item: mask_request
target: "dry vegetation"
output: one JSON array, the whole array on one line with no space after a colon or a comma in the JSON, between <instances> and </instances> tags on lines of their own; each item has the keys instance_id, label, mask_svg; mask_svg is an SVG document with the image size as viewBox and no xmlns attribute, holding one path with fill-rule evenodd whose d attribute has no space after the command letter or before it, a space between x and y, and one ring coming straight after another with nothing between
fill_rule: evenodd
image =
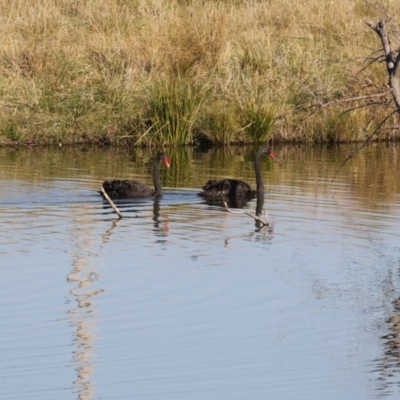
<instances>
[{"instance_id":1,"label":"dry vegetation","mask_svg":"<svg viewBox=\"0 0 400 400\"><path fill-rule=\"evenodd\" d=\"M0 49L0 143L78 143L187 144L202 140L223 144L264 140L271 132L276 140L332 142L364 139L367 134L366 127L384 112L379 106L358 109L342 115L343 111L358 104L340 103L310 115L307 105L386 91L386 72L384 66L375 64L364 70L366 58L379 48L378 40L364 22L379 19L379 9L364 0L189 1L174 0L1 0L0 5L2 45ZM389 12L398 9L398 0L386 0L385 4ZM396 138L397 128L383 132L381 138Z\"/></svg>"}]
</instances>

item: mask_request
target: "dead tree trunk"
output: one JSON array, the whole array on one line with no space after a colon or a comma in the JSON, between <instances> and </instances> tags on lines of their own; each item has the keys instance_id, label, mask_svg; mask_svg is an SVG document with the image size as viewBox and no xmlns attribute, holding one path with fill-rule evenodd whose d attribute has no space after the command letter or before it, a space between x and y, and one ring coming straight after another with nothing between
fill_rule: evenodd
<instances>
[{"instance_id":1,"label":"dead tree trunk","mask_svg":"<svg viewBox=\"0 0 400 400\"><path fill-rule=\"evenodd\" d=\"M389 86L398 112L400 112L400 52L395 53L391 48L390 40L386 28L385 20L381 20L376 24L367 21L367 25L373 29L380 37L385 55L385 60L388 73L389 77Z\"/></svg>"}]
</instances>

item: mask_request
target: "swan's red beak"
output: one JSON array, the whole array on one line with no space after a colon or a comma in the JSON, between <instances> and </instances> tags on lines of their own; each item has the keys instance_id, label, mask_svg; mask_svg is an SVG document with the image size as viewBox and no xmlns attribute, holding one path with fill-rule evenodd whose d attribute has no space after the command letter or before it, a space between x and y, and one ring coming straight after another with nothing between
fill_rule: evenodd
<instances>
[{"instance_id":1,"label":"swan's red beak","mask_svg":"<svg viewBox=\"0 0 400 400\"><path fill-rule=\"evenodd\" d=\"M164 157L163 160L163 164L164 162L165 166L169 168L170 166L169 160L168 157Z\"/></svg>"},{"instance_id":2,"label":"swan's red beak","mask_svg":"<svg viewBox=\"0 0 400 400\"><path fill-rule=\"evenodd\" d=\"M275 156L273 151L271 150L269 154L269 155L272 159L276 160Z\"/></svg>"}]
</instances>

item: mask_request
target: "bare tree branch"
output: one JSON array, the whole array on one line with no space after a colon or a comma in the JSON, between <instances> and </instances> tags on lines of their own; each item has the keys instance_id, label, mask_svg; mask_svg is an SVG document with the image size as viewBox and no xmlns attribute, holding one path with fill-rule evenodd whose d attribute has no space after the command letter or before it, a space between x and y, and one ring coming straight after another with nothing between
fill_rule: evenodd
<instances>
[{"instance_id":1,"label":"bare tree branch","mask_svg":"<svg viewBox=\"0 0 400 400\"><path fill-rule=\"evenodd\" d=\"M339 117L349 112L366 107L375 105L376 106L385 106L391 103L390 102L388 99L387 101L383 102L374 102L366 104L365 104L355 107L348 109L339 114Z\"/></svg>"},{"instance_id":2,"label":"bare tree branch","mask_svg":"<svg viewBox=\"0 0 400 400\"><path fill-rule=\"evenodd\" d=\"M364 100L368 100L372 98L381 97L385 97L387 93L380 93L378 94L368 95L355 97L351 98L347 98L339 100L329 101L331 102L323 103L321 106L322 108L330 106L336 104L338 104L350 102ZM316 104L315 104L310 106L311 107L317 107L320 105Z\"/></svg>"},{"instance_id":3,"label":"bare tree branch","mask_svg":"<svg viewBox=\"0 0 400 400\"><path fill-rule=\"evenodd\" d=\"M380 62L379 61L384 59L382 54L381 54L378 56L373 58L369 58L367 59L371 61L367 64L367 65L357 72L356 75L360 74L361 73L365 70L370 66L376 62ZM381 52L381 50L378 51Z\"/></svg>"},{"instance_id":4,"label":"bare tree branch","mask_svg":"<svg viewBox=\"0 0 400 400\"><path fill-rule=\"evenodd\" d=\"M351 102L358 101L368 100L374 98L381 97L385 97L388 93L378 93L380 94L375 94L355 97L351 98L347 98L338 100L335 100L325 103L320 102L309 105L305 107L301 106L296 107L290 112L278 116L274 119L280 119L291 113L296 110L306 111L311 109L313 111L303 119L303 121L307 119L320 109L323 108L338 104Z\"/></svg>"},{"instance_id":5,"label":"bare tree branch","mask_svg":"<svg viewBox=\"0 0 400 400\"><path fill-rule=\"evenodd\" d=\"M377 33L381 40L382 45L385 55L386 65L389 77L389 84L393 98L397 108L397 111L400 111L400 58L399 54L395 55L391 48L390 42L387 31L385 22L382 18L377 24L370 22L366 22L367 25Z\"/></svg>"}]
</instances>

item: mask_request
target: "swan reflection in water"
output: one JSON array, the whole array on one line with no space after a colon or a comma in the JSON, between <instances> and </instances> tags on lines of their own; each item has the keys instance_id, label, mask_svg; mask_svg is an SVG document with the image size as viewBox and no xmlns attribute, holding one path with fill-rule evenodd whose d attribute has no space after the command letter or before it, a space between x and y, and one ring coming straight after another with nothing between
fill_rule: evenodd
<instances>
[{"instance_id":1,"label":"swan reflection in water","mask_svg":"<svg viewBox=\"0 0 400 400\"><path fill-rule=\"evenodd\" d=\"M204 203L211 206L225 207L224 203L226 203L228 207L228 208L239 209L245 208L248 203L252 200L252 198L240 196L235 196L231 197L225 196L220 196L218 197L205 197L204 199Z\"/></svg>"},{"instance_id":2,"label":"swan reflection in water","mask_svg":"<svg viewBox=\"0 0 400 400\"><path fill-rule=\"evenodd\" d=\"M227 203L224 207L228 206L226 210L236 214L243 214L252 218L255 220L255 225L256 229L248 235L258 241L271 241L273 237L274 227L270 225L267 219L267 215L264 211L264 196L265 195L261 194L257 196L255 212L254 214L250 211L235 211L230 208ZM227 237L224 242L224 247L228 247L231 237ZM247 222L251 220L246 219L244 223L249 223ZM243 235L239 236L243 238Z\"/></svg>"},{"instance_id":3,"label":"swan reflection in water","mask_svg":"<svg viewBox=\"0 0 400 400\"><path fill-rule=\"evenodd\" d=\"M160 199L159 197L154 198L152 210L153 210L152 221L153 219L154 232L156 236L168 236L170 230L169 219L169 215L161 214ZM139 204L132 199L125 199L121 200L116 200L115 203L121 211L123 211L124 218L138 218L140 212L148 212L149 208L149 203L143 204ZM119 219L112 220L112 226L105 232L103 240L103 247L110 239L113 232L120 224L121 220ZM111 212L108 202L104 201L103 208L107 210L107 214ZM118 218L116 213L114 217Z\"/></svg>"},{"instance_id":4,"label":"swan reflection in water","mask_svg":"<svg viewBox=\"0 0 400 400\"><path fill-rule=\"evenodd\" d=\"M164 237L168 236L170 228L169 223L169 216L167 215L164 216L165 220L164 221L160 221L160 202L158 198L157 197L154 201L153 208L154 233L158 236L162 236Z\"/></svg>"}]
</instances>

